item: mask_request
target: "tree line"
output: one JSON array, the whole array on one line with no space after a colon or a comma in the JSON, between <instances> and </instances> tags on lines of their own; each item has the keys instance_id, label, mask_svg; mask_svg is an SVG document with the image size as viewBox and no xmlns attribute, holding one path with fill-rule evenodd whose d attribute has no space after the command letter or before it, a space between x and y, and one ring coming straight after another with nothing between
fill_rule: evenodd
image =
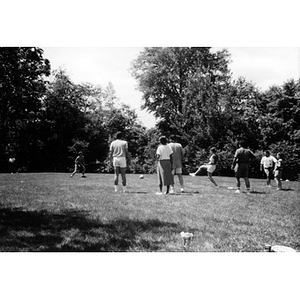
<instances>
[{"instance_id":1,"label":"tree line","mask_svg":"<svg viewBox=\"0 0 300 300\"><path fill-rule=\"evenodd\" d=\"M43 49L35 47L1 47L0 55L0 172L9 172L9 158L14 156L19 172L66 172L72 170L74 159L79 151L83 151L86 159L88 172L112 172L108 158L109 145L117 131L122 131L129 144L132 161L131 173L155 173L155 153L160 135L178 139L185 149L184 168L186 173L192 171L201 163L207 160L209 148L213 146L218 149L220 160L217 171L219 175L228 176L232 175L231 164L238 140L243 139L255 153L257 158L251 165L251 176L260 177L259 162L264 150L269 149L272 153L283 152L285 156L285 166L284 177L290 179L299 179L300 170L300 81L289 79L280 86L271 86L267 91L262 91L242 77L234 80L229 67L231 57L227 50L214 52L208 47L187 47L145 48L132 63L131 72L143 96L143 108L154 114L157 121L155 127L147 129L138 120L135 110L121 102L117 97L112 82L105 87L88 83L74 84L65 70L51 70L51 62L43 56Z\"/></svg>"}]
</instances>

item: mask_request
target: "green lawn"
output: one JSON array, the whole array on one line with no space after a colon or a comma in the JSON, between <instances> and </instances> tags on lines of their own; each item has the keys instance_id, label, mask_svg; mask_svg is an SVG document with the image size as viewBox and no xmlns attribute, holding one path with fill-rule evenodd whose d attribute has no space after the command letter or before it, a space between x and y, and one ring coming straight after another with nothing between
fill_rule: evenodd
<instances>
[{"instance_id":1,"label":"green lawn","mask_svg":"<svg viewBox=\"0 0 300 300\"><path fill-rule=\"evenodd\" d=\"M0 251L115 251L178 252L182 251L201 252L262 252L267 244L280 244L300 250L300 182L283 182L284 191L276 191L274 181L272 189L265 187L265 180L251 179L252 194L236 194L229 187L235 187L234 177L214 177L222 188L215 188L204 175L196 177L184 176L186 193L171 195L154 195L158 189L156 175L145 175L145 179L139 179L139 175L131 174L127 175L128 185L128 192L124 194L113 192L113 175L103 174L87 174L87 178L81 178L78 173L71 179L68 174L58 173L45 173L25 174L0 174ZM194 236L188 249L184 249L180 234L183 231L193 232ZM178 189L178 181L175 177L176 184Z\"/></svg>"}]
</instances>

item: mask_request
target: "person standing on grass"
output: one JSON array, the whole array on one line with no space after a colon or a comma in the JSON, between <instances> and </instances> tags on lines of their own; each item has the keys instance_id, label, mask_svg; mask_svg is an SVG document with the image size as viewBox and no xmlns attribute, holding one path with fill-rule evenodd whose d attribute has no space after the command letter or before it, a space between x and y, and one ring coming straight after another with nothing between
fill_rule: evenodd
<instances>
[{"instance_id":1,"label":"person standing on grass","mask_svg":"<svg viewBox=\"0 0 300 300\"><path fill-rule=\"evenodd\" d=\"M128 149L128 142L124 140L123 139L123 135L120 131L116 135L116 140L111 143L110 146L110 154L109 154L111 166L112 164L114 168L114 188L115 192L118 192L118 187L119 175L121 174L123 188L123 192L125 193L127 188L126 175L126 169L130 164L130 157Z\"/></svg>"},{"instance_id":2,"label":"person standing on grass","mask_svg":"<svg viewBox=\"0 0 300 300\"><path fill-rule=\"evenodd\" d=\"M262 158L260 164L260 170L263 171L263 169L267 177L267 187L271 187L271 175L273 172L274 164L278 161L271 155L269 150L267 150L266 149L265 154Z\"/></svg>"},{"instance_id":3,"label":"person standing on grass","mask_svg":"<svg viewBox=\"0 0 300 300\"><path fill-rule=\"evenodd\" d=\"M278 153L277 156L277 162L275 163L274 174L275 179L277 184L277 190L282 190L282 181L281 183L282 178L283 160L284 157L282 153Z\"/></svg>"},{"instance_id":4,"label":"person standing on grass","mask_svg":"<svg viewBox=\"0 0 300 300\"><path fill-rule=\"evenodd\" d=\"M239 144L239 148L236 150L232 164L232 168L235 172L236 182L237 188L236 193L240 193L240 185L241 187L240 178L244 178L245 183L247 191L248 192L250 192L250 181L248 176L249 170L249 163L251 159L255 159L255 156L252 151L247 148L246 149L246 145L244 141L240 141Z\"/></svg>"},{"instance_id":5,"label":"person standing on grass","mask_svg":"<svg viewBox=\"0 0 300 300\"><path fill-rule=\"evenodd\" d=\"M85 167L85 159L83 154L84 153L80 151L78 156L76 157L75 161L75 165L74 172L70 175L71 179L76 173L78 171L81 169L82 174L82 178L86 178L85 173L86 168Z\"/></svg>"},{"instance_id":6,"label":"person standing on grass","mask_svg":"<svg viewBox=\"0 0 300 300\"><path fill-rule=\"evenodd\" d=\"M195 173L190 173L189 175L193 177L194 177L202 170L206 170L207 172L208 178L214 185L214 186L218 187L218 185L212 176L212 175L216 168L217 163L219 159L218 155L216 154L217 150L214 146L210 149L210 153L211 155L208 163L200 166Z\"/></svg>"},{"instance_id":7,"label":"person standing on grass","mask_svg":"<svg viewBox=\"0 0 300 300\"><path fill-rule=\"evenodd\" d=\"M175 183L174 178L174 176L177 175L178 177L181 188L181 193L185 192L184 191L184 185L182 173L182 160L184 155L184 151L182 146L180 143L176 142L176 139L171 139L171 143L168 144L171 148L173 152L172 157L172 170L173 180ZM170 193L174 193L174 183L171 187Z\"/></svg>"},{"instance_id":8,"label":"person standing on grass","mask_svg":"<svg viewBox=\"0 0 300 300\"><path fill-rule=\"evenodd\" d=\"M159 185L159 190L156 194L160 195L163 194L162 189L163 191L163 186L166 186L166 190L165 194L168 194L170 189L170 185L174 185L174 179L172 173L172 167L173 163L172 158L173 151L171 147L167 144L167 140L165 136L160 137L160 144L157 149L156 154L158 162L157 165L157 170Z\"/></svg>"}]
</instances>

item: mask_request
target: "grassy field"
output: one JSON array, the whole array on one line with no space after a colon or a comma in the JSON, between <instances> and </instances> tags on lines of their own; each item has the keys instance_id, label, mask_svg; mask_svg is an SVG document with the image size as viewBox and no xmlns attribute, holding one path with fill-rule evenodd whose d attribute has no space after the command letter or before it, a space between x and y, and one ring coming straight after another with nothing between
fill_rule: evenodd
<instances>
[{"instance_id":1,"label":"grassy field","mask_svg":"<svg viewBox=\"0 0 300 300\"><path fill-rule=\"evenodd\" d=\"M216 189L204 176L195 177L185 176L186 193L171 195L154 195L158 189L155 175L145 175L145 179L139 179L139 175L131 174L127 175L128 189L126 194L113 192L113 175L103 174L87 174L87 178L81 178L78 173L72 180L67 173L45 173L27 174L0 174L0 251L42 251L53 252L78 251L167 252L264 252L266 244L280 244L300 250L300 182L283 182L284 191L276 191L274 181L272 189L265 187L265 180L251 179L252 193L235 194L233 190L227 188L236 186L234 178L224 177L214 177L221 187ZM185 250L180 234L183 231L193 232L194 236L189 247ZM178 181L175 177L176 184L178 189Z\"/></svg>"}]
</instances>

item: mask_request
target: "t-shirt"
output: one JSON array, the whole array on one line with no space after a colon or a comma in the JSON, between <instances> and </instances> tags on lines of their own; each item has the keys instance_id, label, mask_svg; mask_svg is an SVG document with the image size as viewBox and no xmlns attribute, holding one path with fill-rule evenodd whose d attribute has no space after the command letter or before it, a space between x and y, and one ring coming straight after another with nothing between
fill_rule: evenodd
<instances>
[{"instance_id":1,"label":"t-shirt","mask_svg":"<svg viewBox=\"0 0 300 300\"><path fill-rule=\"evenodd\" d=\"M126 141L117 139L118 140L113 141L110 146L110 150L112 154L113 157L126 157L126 149L128 149L128 143Z\"/></svg>"},{"instance_id":2,"label":"t-shirt","mask_svg":"<svg viewBox=\"0 0 300 300\"><path fill-rule=\"evenodd\" d=\"M282 159L280 159L276 161L275 166L275 170L282 170L283 168L283 163Z\"/></svg>"},{"instance_id":3,"label":"t-shirt","mask_svg":"<svg viewBox=\"0 0 300 300\"><path fill-rule=\"evenodd\" d=\"M218 156L215 154L211 155L211 156L209 160L209 164L212 165L216 165L218 161Z\"/></svg>"},{"instance_id":4,"label":"t-shirt","mask_svg":"<svg viewBox=\"0 0 300 300\"><path fill-rule=\"evenodd\" d=\"M240 163L249 163L249 161L251 158L255 158L255 156L251 150L240 147L242 148L237 149L235 153L234 158L237 158L237 162Z\"/></svg>"},{"instance_id":5,"label":"t-shirt","mask_svg":"<svg viewBox=\"0 0 300 300\"><path fill-rule=\"evenodd\" d=\"M85 164L84 159L84 157L82 156L78 156L77 158L76 156L75 163L77 164L84 165Z\"/></svg>"},{"instance_id":6,"label":"t-shirt","mask_svg":"<svg viewBox=\"0 0 300 300\"><path fill-rule=\"evenodd\" d=\"M184 153L182 146L180 143L169 143L168 145L170 146L173 152L173 157L172 155L173 163L173 167L176 168L182 168L182 160Z\"/></svg>"},{"instance_id":7,"label":"t-shirt","mask_svg":"<svg viewBox=\"0 0 300 300\"><path fill-rule=\"evenodd\" d=\"M159 145L157 149L156 154L160 155L159 160L170 160L170 156L173 152L172 148L168 145Z\"/></svg>"},{"instance_id":8,"label":"t-shirt","mask_svg":"<svg viewBox=\"0 0 300 300\"><path fill-rule=\"evenodd\" d=\"M263 167L265 168L269 168L273 167L274 163L278 162L277 161L271 154L270 156L266 157L268 156L263 156L261 160L261 165L265 166Z\"/></svg>"}]
</instances>

